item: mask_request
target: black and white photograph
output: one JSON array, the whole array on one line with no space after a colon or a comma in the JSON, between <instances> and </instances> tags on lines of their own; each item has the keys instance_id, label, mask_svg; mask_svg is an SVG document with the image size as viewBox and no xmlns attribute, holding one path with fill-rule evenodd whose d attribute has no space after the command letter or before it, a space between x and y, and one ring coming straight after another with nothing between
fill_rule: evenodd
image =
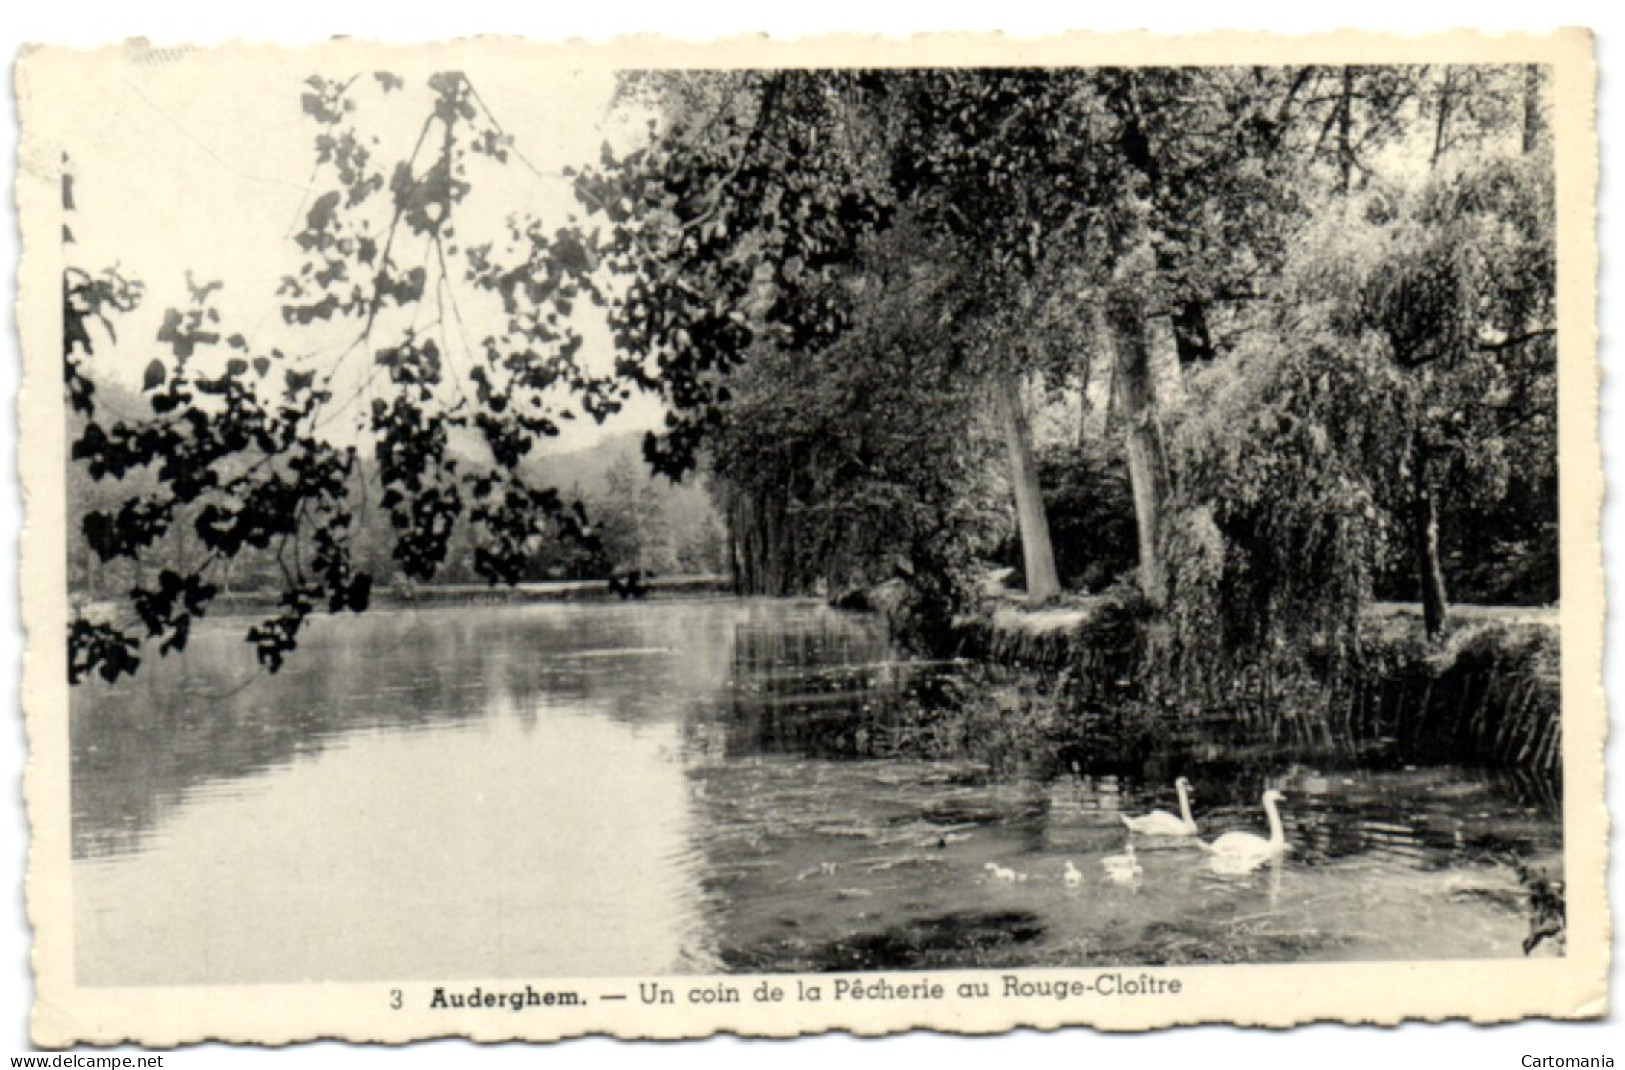
<instances>
[{"instance_id":1,"label":"black and white photograph","mask_svg":"<svg viewBox=\"0 0 1625 1070\"><path fill-rule=\"evenodd\" d=\"M1606 992L1602 790L1590 38L1582 34L1203 53L1181 61L1084 45L1039 56L885 54L529 51L526 45L39 49L18 61L26 373L24 585L39 1042L303 1039L352 1019L371 1037L751 1034L864 1024L998 1030L1012 1025L1600 1014ZM332 1005L274 1027L195 1005L157 1015L156 992L250 993L274 985ZM1274 1009L1225 1010L1228 990L1292 991L1294 967L1393 966Z\"/></svg>"}]
</instances>

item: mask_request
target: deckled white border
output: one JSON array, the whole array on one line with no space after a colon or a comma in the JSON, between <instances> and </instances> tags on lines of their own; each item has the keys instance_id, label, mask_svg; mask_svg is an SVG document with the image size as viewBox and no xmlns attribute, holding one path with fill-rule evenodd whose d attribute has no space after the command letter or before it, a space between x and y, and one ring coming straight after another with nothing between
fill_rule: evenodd
<instances>
[{"instance_id":1,"label":"deckled white border","mask_svg":"<svg viewBox=\"0 0 1625 1070\"><path fill-rule=\"evenodd\" d=\"M1571 633L1565 633L1565 637L1566 635ZM1565 646L1568 646L1568 644L1565 644Z\"/></svg>"}]
</instances>

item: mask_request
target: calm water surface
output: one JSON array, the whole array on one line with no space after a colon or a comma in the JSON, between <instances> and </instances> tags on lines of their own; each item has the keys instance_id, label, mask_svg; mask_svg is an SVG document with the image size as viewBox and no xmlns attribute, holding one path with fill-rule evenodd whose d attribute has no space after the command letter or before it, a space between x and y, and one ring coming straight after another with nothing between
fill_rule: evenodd
<instances>
[{"instance_id":1,"label":"calm water surface","mask_svg":"<svg viewBox=\"0 0 1625 1070\"><path fill-rule=\"evenodd\" d=\"M1130 767L1068 761L1059 769L993 769L980 761L876 758L867 725L923 671L889 651L869 620L806 603L721 600L618 605L546 605L386 611L321 623L279 676L257 671L237 620L212 623L183 658L149 662L134 681L74 692L72 780L76 965L80 984L156 984L661 974L681 972L1521 956L1528 918L1512 860L1556 867L1562 847L1553 789L1453 768L1366 770L1284 762L1227 767L1199 749ZM1199 849L1142 847L1138 881L1108 882L1101 861L1125 846L1118 812L1174 807L1172 777L1191 778L1204 835L1264 827L1256 800L1266 783L1286 790L1287 861L1240 878L1212 873ZM1025 876L1016 882L989 876L989 861ZM1073 886L1061 878L1068 860L1084 874Z\"/></svg>"}]
</instances>

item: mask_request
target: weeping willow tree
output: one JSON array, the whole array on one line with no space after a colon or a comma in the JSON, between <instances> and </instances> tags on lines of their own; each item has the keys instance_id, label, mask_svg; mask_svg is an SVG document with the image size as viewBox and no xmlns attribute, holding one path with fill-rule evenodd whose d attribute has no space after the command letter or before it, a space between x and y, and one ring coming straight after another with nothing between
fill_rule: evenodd
<instances>
[{"instance_id":1,"label":"weeping willow tree","mask_svg":"<svg viewBox=\"0 0 1625 1070\"><path fill-rule=\"evenodd\" d=\"M1521 480L1542 488L1528 498L1549 538L1523 547L1524 554L1556 558L1556 382L1554 201L1549 157L1528 153L1434 176L1410 195L1375 197L1358 212L1346 212L1320 246L1318 267L1298 296L1322 301L1339 336L1376 347L1398 375L1405 447L1396 468L1405 484L1398 507L1406 527L1410 565L1428 636L1437 640L1447 626L1448 589L1440 518L1451 503L1501 527L1509 495Z\"/></svg>"},{"instance_id":2,"label":"weeping willow tree","mask_svg":"<svg viewBox=\"0 0 1625 1070\"><path fill-rule=\"evenodd\" d=\"M1193 415L1172 437L1173 463L1179 475L1164 539L1171 595L1152 649L1165 671L1160 679L1188 703L1243 709L1276 724L1302 707L1298 688L1338 677L1325 671L1358 655L1361 612L1371 599L1375 575L1397 533L1392 508L1396 493L1393 475L1404 443L1403 384L1377 347L1320 334L1265 333L1239 350L1224 369L1192 378Z\"/></svg>"},{"instance_id":3,"label":"weeping willow tree","mask_svg":"<svg viewBox=\"0 0 1625 1070\"><path fill-rule=\"evenodd\" d=\"M1361 651L1361 621L1383 567L1397 557L1411 560L1429 639L1443 634L1446 608L1437 515L1447 491L1485 526L1496 527L1509 499L1549 517L1550 544L1520 544L1529 553L1556 558L1554 269L1550 168L1528 156L1493 160L1426 180L1412 191L1384 191L1330 203L1303 235L1302 249L1284 272L1269 310L1231 360L1190 377L1188 416L1173 435L1173 518L1165 535L1172 590L1161 649L1172 678L1193 698L1265 711L1271 721L1320 703L1293 689L1333 687ZM1528 494L1516 485L1530 481L1549 492Z\"/></svg>"}]
</instances>

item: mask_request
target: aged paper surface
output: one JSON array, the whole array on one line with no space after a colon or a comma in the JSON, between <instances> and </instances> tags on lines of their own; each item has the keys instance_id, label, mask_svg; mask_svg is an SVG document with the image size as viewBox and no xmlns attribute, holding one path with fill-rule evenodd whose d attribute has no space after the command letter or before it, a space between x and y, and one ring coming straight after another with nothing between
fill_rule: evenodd
<instances>
[{"instance_id":1,"label":"aged paper surface","mask_svg":"<svg viewBox=\"0 0 1625 1070\"><path fill-rule=\"evenodd\" d=\"M487 39L413 49L343 42L295 52L261 46L159 53L136 44L89 53L38 48L18 61L23 399L25 706L29 718L30 914L36 929L34 1039L45 1046L126 1040L161 1046L209 1038L272 1043L331 1036L387 1042L456 1034L484 1040L902 1031L920 1027L972 1033L1078 1024L1123 1031L1210 1020L1277 1026L1326 1019L1593 1017L1607 1011L1606 816L1602 807L1601 588L1597 535L1593 73L1589 36L1577 31L1542 37L1061 37L1034 43L972 38L690 46L647 41L583 49ZM142 654L147 663L119 689L68 680L70 619L87 619L70 570L89 560L67 523L89 484L68 478L70 440L83 434L58 386L64 283L116 264L147 287L136 327L94 345L120 362L126 394L164 392L180 373L148 358L179 354L175 329L213 333L214 319L163 325L156 309L209 309L209 282L223 280L221 334L242 330L244 363L280 344L341 361L351 338L320 314L304 342L284 343L305 293L279 288L326 227L309 148L333 89L359 71L382 101L443 71L464 71L527 174L510 196L554 226L570 209L565 168L593 165L610 94L614 71L659 69L1389 67L1542 68L1555 200L1561 587L1555 625L1561 637L1561 746L1554 829L1524 834L1557 855L1562 938L1508 954L1464 937L1460 954L1431 954L1432 936L1514 919L1536 891L1484 878L1497 855L1440 849L1438 831L1472 838L1474 814L1366 816L1361 835L1419 853L1418 871L1464 862L1446 885L1374 885L1389 909L1362 917L1337 885L1336 807L1317 825L1289 819L1293 852L1229 882L1197 851L1127 853L1128 881L1092 822L1117 789L1049 785L1039 846L1016 853L979 853L1025 835L1029 801L1004 810L1010 784L949 762L899 762L874 777L906 795L901 811L860 819L848 762L778 768L770 746L730 765L739 741L700 716L671 734L646 703L690 704L729 671L676 663L622 694L589 667L654 654L703 659L683 638L718 623L753 636L762 626L715 601L632 635L548 651L505 647L507 658L571 661L571 686L614 690L613 717L556 732L580 716L509 682L473 700L412 670L479 659L494 639L472 618L442 632L422 629L419 609L378 604L378 641L348 648L319 620L279 675ZM410 324L473 353L486 328L438 293L400 296L434 308ZM374 188L433 231L438 191L410 171L405 185ZM1064 940L1090 900L1139 937ZM589 765L563 752L544 781L518 756L541 742L611 756ZM407 153L417 123L392 117L370 149L375 165ZM1224 914L1225 932L1189 935L1157 911ZM1359 778L1297 765L1271 774L1291 789ZM429 260L430 241L401 261L448 285L461 279ZM826 814L808 827L769 812L762 799ZM366 173L353 141L319 150ZM260 609L250 601L224 624L240 635ZM205 160L229 177L212 185L188 179ZM1473 787L1447 778L1426 789L1445 800ZM840 933L821 943L801 938L834 915ZM952 788L920 803L909 778ZM932 875L917 883L885 876L917 866ZM1415 932L1366 934L1401 917ZM1510 824L1524 816L1492 810L1476 820ZM647 766L639 741L670 747ZM1208 833L1264 826L1240 817ZM674 863L672 834L694 852ZM754 665L734 646L732 674Z\"/></svg>"}]
</instances>

